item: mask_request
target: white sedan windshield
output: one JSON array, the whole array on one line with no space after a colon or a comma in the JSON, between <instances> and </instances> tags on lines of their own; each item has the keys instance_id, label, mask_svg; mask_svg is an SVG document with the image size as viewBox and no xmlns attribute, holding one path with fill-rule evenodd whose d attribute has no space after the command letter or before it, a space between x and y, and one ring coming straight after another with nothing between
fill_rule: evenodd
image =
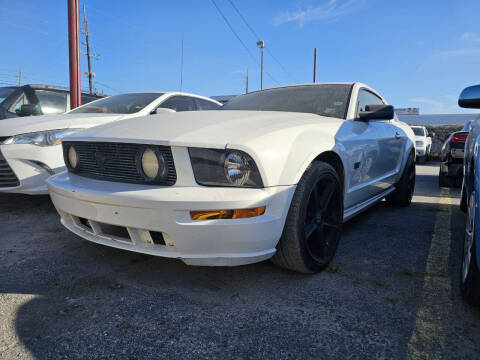
<instances>
[{"instance_id":1,"label":"white sedan windshield","mask_svg":"<svg viewBox=\"0 0 480 360\"><path fill-rule=\"evenodd\" d=\"M132 114L140 111L163 94L164 93L132 93L128 94L122 94L113 96L89 103L70 112L71 113L105 113L128 114Z\"/></svg>"}]
</instances>

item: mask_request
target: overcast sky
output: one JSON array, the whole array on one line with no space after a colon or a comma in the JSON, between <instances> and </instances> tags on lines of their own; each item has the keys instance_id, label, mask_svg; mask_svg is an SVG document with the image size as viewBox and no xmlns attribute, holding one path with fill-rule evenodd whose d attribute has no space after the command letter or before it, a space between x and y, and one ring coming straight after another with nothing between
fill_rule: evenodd
<instances>
[{"instance_id":1,"label":"overcast sky","mask_svg":"<svg viewBox=\"0 0 480 360\"><path fill-rule=\"evenodd\" d=\"M251 91L259 88L259 50L255 47L259 36L266 43L264 87L312 81L314 47L318 48L318 81L361 81L377 89L392 104L398 107L420 106L422 114L465 112L456 105L459 92L468 85L480 83L480 0L424 0L420 1L344 0L253 1L249 0L108 1L80 0L86 6L93 52L99 54L99 58L93 62L96 88L110 94L131 91L156 90L178 90L180 86L181 41L183 33L184 46L183 90L204 95L237 94L245 91L245 71L249 70ZM0 31L2 43L0 62L0 86L18 82L18 69L22 67L24 83L48 83L68 86L67 0L17 1L0 0ZM215 2L241 40L232 33L215 6ZM86 68L86 57L82 55L82 73ZM87 88L87 80L84 76L82 87ZM239 12L251 28L242 21Z\"/></svg>"}]
</instances>

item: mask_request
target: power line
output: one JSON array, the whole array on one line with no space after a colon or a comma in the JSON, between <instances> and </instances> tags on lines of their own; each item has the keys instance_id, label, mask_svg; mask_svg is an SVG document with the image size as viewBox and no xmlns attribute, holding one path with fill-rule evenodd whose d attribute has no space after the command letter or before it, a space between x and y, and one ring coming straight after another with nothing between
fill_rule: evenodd
<instances>
[{"instance_id":1,"label":"power line","mask_svg":"<svg viewBox=\"0 0 480 360\"><path fill-rule=\"evenodd\" d=\"M96 84L98 84L102 86L114 91L118 93L122 93L122 91L118 89L114 88L110 86L100 82L97 79Z\"/></svg>"},{"instance_id":2,"label":"power line","mask_svg":"<svg viewBox=\"0 0 480 360\"><path fill-rule=\"evenodd\" d=\"M231 5L237 13L244 23L255 37L257 41L261 39L261 38L250 25L245 18L241 13L232 0L228 0ZM267 52L275 61L282 69L287 75L293 79L293 77L286 69L282 64L273 54L269 49L267 46L266 48L265 48Z\"/></svg>"},{"instance_id":3,"label":"power line","mask_svg":"<svg viewBox=\"0 0 480 360\"><path fill-rule=\"evenodd\" d=\"M223 13L218 6L215 1L216 0L211 0L211 1L232 32L253 60L254 61L258 64L258 61L243 41L239 36ZM266 70L265 72L271 79L273 81L277 84L280 85L278 81L269 73Z\"/></svg>"}]
</instances>

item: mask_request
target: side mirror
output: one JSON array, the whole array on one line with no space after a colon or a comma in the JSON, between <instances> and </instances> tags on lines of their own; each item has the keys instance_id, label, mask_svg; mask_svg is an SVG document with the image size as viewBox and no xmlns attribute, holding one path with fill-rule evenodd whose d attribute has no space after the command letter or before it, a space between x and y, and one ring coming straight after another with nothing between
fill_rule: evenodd
<instances>
[{"instance_id":1,"label":"side mirror","mask_svg":"<svg viewBox=\"0 0 480 360\"><path fill-rule=\"evenodd\" d=\"M168 108L165 108L159 107L157 108L151 112L151 114L155 114L168 113L175 113L176 111L172 109Z\"/></svg>"},{"instance_id":2,"label":"side mirror","mask_svg":"<svg viewBox=\"0 0 480 360\"><path fill-rule=\"evenodd\" d=\"M40 115L40 113L37 105L33 104L22 104L20 110L18 113L18 115L23 116L31 116Z\"/></svg>"},{"instance_id":3,"label":"side mirror","mask_svg":"<svg viewBox=\"0 0 480 360\"><path fill-rule=\"evenodd\" d=\"M464 89L460 95L458 102L458 106L465 108L476 108L476 109L480 108L480 85L474 85L476 86L471 86Z\"/></svg>"},{"instance_id":4,"label":"side mirror","mask_svg":"<svg viewBox=\"0 0 480 360\"><path fill-rule=\"evenodd\" d=\"M359 119L363 121L374 120L390 120L394 118L394 107L391 105L365 105L365 111L359 111Z\"/></svg>"}]
</instances>

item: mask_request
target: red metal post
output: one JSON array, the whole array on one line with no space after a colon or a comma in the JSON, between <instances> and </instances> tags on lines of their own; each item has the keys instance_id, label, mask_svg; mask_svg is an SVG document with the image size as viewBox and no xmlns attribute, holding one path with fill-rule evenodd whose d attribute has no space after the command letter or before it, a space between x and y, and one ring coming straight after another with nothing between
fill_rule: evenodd
<instances>
[{"instance_id":1,"label":"red metal post","mask_svg":"<svg viewBox=\"0 0 480 360\"><path fill-rule=\"evenodd\" d=\"M70 105L72 109L81 105L81 94L80 49L80 37L79 14L79 0L68 0L68 23L69 45L69 62L70 84Z\"/></svg>"}]
</instances>

